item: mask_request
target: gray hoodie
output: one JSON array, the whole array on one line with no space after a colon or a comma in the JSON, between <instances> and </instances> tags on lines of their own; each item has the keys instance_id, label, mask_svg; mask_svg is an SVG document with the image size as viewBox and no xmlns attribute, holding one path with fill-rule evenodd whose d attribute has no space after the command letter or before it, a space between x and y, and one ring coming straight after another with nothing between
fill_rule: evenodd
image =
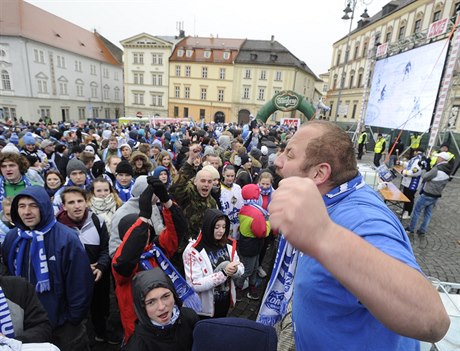
<instances>
[{"instance_id":1,"label":"gray hoodie","mask_svg":"<svg viewBox=\"0 0 460 351\"><path fill-rule=\"evenodd\" d=\"M111 228L109 243L109 253L112 258L121 242L118 226L120 220L128 214L139 213L139 198L142 193L147 187L147 176L139 176L134 183L132 191L132 197L117 210L112 217ZM161 215L157 206L152 204L152 215L150 219L156 233L161 233L165 227Z\"/></svg>"}]
</instances>

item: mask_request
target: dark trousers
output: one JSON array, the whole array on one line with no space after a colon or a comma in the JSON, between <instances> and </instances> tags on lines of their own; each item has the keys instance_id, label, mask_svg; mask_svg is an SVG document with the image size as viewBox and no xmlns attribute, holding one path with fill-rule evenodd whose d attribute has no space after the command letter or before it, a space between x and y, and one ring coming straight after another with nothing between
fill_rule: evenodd
<instances>
[{"instance_id":1,"label":"dark trousers","mask_svg":"<svg viewBox=\"0 0 460 351\"><path fill-rule=\"evenodd\" d=\"M365 144L363 142L362 144L358 144L358 154L357 159L360 160L361 160L364 153L364 148Z\"/></svg>"},{"instance_id":2,"label":"dark trousers","mask_svg":"<svg viewBox=\"0 0 460 351\"><path fill-rule=\"evenodd\" d=\"M416 192L416 190L412 190L404 186L403 187L403 194L411 201L409 202L404 203L403 210L403 211L407 211L409 215L411 215L413 208L414 204L414 200Z\"/></svg>"},{"instance_id":3,"label":"dark trousers","mask_svg":"<svg viewBox=\"0 0 460 351\"><path fill-rule=\"evenodd\" d=\"M91 320L93 324L95 333L98 336L105 336L106 330L106 322L109 315L110 307L110 276L109 271L104 272L104 273L99 281L95 283L94 287L93 296L90 308Z\"/></svg>"},{"instance_id":4,"label":"dark trousers","mask_svg":"<svg viewBox=\"0 0 460 351\"><path fill-rule=\"evenodd\" d=\"M90 351L89 340L86 328L86 321L83 321L78 324L74 325L68 322L54 329L52 333L52 343L58 347L62 351Z\"/></svg>"},{"instance_id":5,"label":"dark trousers","mask_svg":"<svg viewBox=\"0 0 460 351\"><path fill-rule=\"evenodd\" d=\"M374 156L374 163L375 167L379 167L380 165L380 160L382 156L382 153L375 153Z\"/></svg>"}]
</instances>

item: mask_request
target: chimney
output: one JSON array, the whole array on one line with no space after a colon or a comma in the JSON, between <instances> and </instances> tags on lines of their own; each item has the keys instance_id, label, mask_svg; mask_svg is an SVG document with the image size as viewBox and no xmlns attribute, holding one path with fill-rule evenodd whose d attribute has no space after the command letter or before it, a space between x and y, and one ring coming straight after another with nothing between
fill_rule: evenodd
<instances>
[{"instance_id":1,"label":"chimney","mask_svg":"<svg viewBox=\"0 0 460 351\"><path fill-rule=\"evenodd\" d=\"M275 43L274 42L274 37L275 39L274 35L271 35L271 44Z\"/></svg>"}]
</instances>

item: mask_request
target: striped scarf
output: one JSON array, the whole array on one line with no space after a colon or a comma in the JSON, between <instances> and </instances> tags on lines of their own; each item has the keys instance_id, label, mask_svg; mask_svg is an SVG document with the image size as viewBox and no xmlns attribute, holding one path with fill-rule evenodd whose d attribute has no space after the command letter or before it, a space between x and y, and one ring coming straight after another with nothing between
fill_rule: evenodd
<instances>
[{"instance_id":1,"label":"striped scarf","mask_svg":"<svg viewBox=\"0 0 460 351\"><path fill-rule=\"evenodd\" d=\"M2 202L4 199L6 195L5 192L5 178L2 176L0 176L0 212L2 209ZM23 175L19 181L16 183L24 182L26 187L32 186L32 184L28 178L29 177L27 177Z\"/></svg>"},{"instance_id":2,"label":"striped scarf","mask_svg":"<svg viewBox=\"0 0 460 351\"><path fill-rule=\"evenodd\" d=\"M14 328L11 316L11 313L5 296L1 287L0 285L0 333L4 335L9 338L14 338L15 336L14 332Z\"/></svg>"}]
</instances>

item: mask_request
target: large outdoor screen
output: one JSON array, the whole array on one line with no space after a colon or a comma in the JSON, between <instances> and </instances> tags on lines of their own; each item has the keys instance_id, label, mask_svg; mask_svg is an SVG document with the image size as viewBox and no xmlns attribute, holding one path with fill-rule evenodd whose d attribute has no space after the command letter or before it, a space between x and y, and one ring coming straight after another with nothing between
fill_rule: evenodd
<instances>
[{"instance_id":1,"label":"large outdoor screen","mask_svg":"<svg viewBox=\"0 0 460 351\"><path fill-rule=\"evenodd\" d=\"M423 133L429 129L435 105L447 51L447 40L443 40L427 45L390 57L377 61L374 69L365 121L366 125L414 131Z\"/></svg>"}]
</instances>

